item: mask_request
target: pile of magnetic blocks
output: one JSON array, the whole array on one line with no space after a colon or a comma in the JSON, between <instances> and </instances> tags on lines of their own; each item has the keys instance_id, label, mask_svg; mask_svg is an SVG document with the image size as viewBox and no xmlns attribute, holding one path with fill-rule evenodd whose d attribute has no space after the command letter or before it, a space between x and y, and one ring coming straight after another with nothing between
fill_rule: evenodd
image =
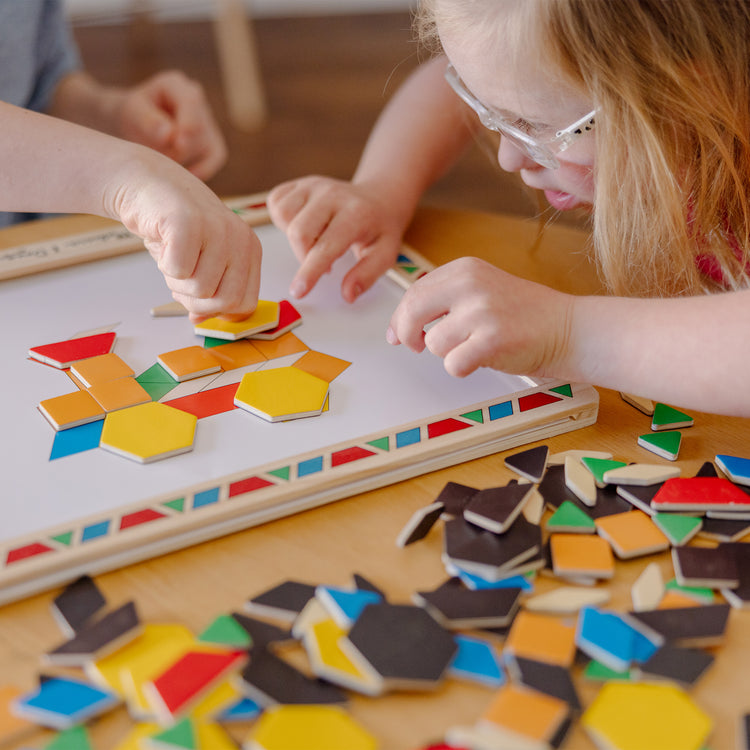
<instances>
[{"instance_id":1,"label":"pile of magnetic blocks","mask_svg":"<svg viewBox=\"0 0 750 750\"><path fill-rule=\"evenodd\" d=\"M110 330L29 349L30 358L66 371L78 390L42 401L38 408L57 432L51 459L97 446L136 461L146 463L192 450L198 420L238 407L271 422L320 415L328 406L329 385L350 363L309 349L291 330L303 322L299 313L288 301L274 302L262 300L251 317L235 323L214 317L194 327L196 335L204 335L204 343L162 353L155 364L139 375L113 351L116 335Z\"/></svg>"},{"instance_id":2,"label":"pile of magnetic blocks","mask_svg":"<svg viewBox=\"0 0 750 750\"><path fill-rule=\"evenodd\" d=\"M287 580L246 600L240 612L218 614L197 636L178 624L140 623L133 601L111 609L93 581L85 577L65 589L52 604L67 640L43 656L45 664L67 668L66 678L41 678L37 689L25 693L10 685L0 693L0 744L42 725L58 732L43 746L45 750L90 750L87 721L118 705L126 705L135 724L114 750L236 749L235 735L241 733L243 750L372 750L378 743L345 710L351 692L374 697L394 691L436 690L448 680L469 680L489 691L474 724L435 729L444 736L422 750L542 750L563 747L574 724L581 725L597 746L611 750L703 750L709 747L712 721L689 692L709 669L724 638L732 609L750 605L750 545L736 540L750 530L750 459L719 454L694 477L682 477L672 464L616 461L609 454L586 450L550 455L545 445L507 455L504 463L519 476L505 486L478 489L448 481L434 502L409 517L395 541L405 552L443 523L443 560L448 578L434 590L414 592L410 604L390 602L383 591L359 575L345 588ZM614 576L618 560L643 560L626 612L609 607L608 581ZM654 433L692 422L683 414L658 408ZM671 549L674 578L664 581L661 565L648 557ZM579 696L580 679L599 686L596 696L585 707ZM750 726L750 716L742 716L737 725ZM744 733L737 748L750 748Z\"/></svg>"}]
</instances>

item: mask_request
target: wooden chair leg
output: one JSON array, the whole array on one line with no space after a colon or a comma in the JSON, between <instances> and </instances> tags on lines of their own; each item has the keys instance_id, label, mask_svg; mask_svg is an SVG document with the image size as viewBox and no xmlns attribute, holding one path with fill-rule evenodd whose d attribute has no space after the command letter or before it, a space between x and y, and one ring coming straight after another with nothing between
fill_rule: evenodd
<instances>
[{"instance_id":1,"label":"wooden chair leg","mask_svg":"<svg viewBox=\"0 0 750 750\"><path fill-rule=\"evenodd\" d=\"M222 75L225 97L230 121L235 128L244 131L251 131L258 128L264 122L266 115L266 102L259 64L252 21L241 0L216 0L216 14L214 24L215 37Z\"/></svg>"}]
</instances>

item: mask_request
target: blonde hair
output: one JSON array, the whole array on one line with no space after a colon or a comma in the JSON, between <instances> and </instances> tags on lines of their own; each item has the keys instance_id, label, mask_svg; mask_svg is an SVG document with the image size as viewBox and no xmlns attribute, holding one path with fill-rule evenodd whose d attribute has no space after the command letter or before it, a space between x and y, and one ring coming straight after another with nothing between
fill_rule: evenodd
<instances>
[{"instance_id":1,"label":"blonde hair","mask_svg":"<svg viewBox=\"0 0 750 750\"><path fill-rule=\"evenodd\" d=\"M522 0L523 14L537 49L574 85L585 90L597 107L594 219L594 250L605 282L613 293L644 296L669 296L710 290L718 286L698 271L698 256L712 257L722 272L724 289L747 286L750 239L750 9L744 0ZM488 14L503 4L493 0L421 0L415 23L421 38L435 49L439 41L437 29L450 22L467 32L487 35ZM528 43L528 38L515 40L518 45Z\"/></svg>"}]
</instances>

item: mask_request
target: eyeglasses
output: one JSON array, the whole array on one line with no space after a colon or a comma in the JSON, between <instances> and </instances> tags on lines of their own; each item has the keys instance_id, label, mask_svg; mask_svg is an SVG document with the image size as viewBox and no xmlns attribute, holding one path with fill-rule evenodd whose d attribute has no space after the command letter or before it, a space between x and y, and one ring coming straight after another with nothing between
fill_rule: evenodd
<instances>
[{"instance_id":1,"label":"eyeglasses","mask_svg":"<svg viewBox=\"0 0 750 750\"><path fill-rule=\"evenodd\" d=\"M556 169L561 165L555 155L566 149L580 136L593 129L595 123L596 109L565 128L557 130L548 125L536 125L521 118L506 117L501 113L482 104L467 88L452 65L448 64L444 77L454 91L477 115L483 126L504 136L537 163L545 168Z\"/></svg>"}]
</instances>

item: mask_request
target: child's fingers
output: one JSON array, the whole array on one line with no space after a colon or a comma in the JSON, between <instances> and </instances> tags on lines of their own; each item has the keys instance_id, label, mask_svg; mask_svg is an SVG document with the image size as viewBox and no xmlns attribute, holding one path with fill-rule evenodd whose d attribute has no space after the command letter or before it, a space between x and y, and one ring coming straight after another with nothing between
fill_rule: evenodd
<instances>
[{"instance_id":1,"label":"child's fingers","mask_svg":"<svg viewBox=\"0 0 750 750\"><path fill-rule=\"evenodd\" d=\"M257 306L259 282L258 269L261 263L250 257L239 257L225 266L217 281L214 263L206 263L203 268L199 267L196 277L188 280L166 279L174 298L183 303L194 318L220 315L236 319L247 317ZM214 288L211 294L205 292ZM203 278L198 277L202 272Z\"/></svg>"},{"instance_id":2,"label":"child's fingers","mask_svg":"<svg viewBox=\"0 0 750 750\"><path fill-rule=\"evenodd\" d=\"M484 365L485 347L481 346L474 335L472 335L450 350L444 357L443 362L444 368L447 373L455 377L466 377L480 367Z\"/></svg>"},{"instance_id":3,"label":"child's fingers","mask_svg":"<svg viewBox=\"0 0 750 750\"><path fill-rule=\"evenodd\" d=\"M454 312L436 321L425 333L424 342L427 349L436 356L444 358L452 351L467 340L471 334L471 329L465 323L461 316Z\"/></svg>"},{"instance_id":4,"label":"child's fingers","mask_svg":"<svg viewBox=\"0 0 750 750\"><path fill-rule=\"evenodd\" d=\"M424 332L425 327L449 312L448 304L445 297L441 294L435 294L431 284L424 283L429 279L429 275L419 281L407 291L392 316L389 327L396 340L416 352L421 352L425 349Z\"/></svg>"},{"instance_id":5,"label":"child's fingers","mask_svg":"<svg viewBox=\"0 0 750 750\"><path fill-rule=\"evenodd\" d=\"M378 241L354 251L359 259L353 268L349 270L342 280L341 291L343 299L350 303L354 302L359 296L370 288L394 263L397 255L397 243L389 238L380 238Z\"/></svg>"},{"instance_id":6,"label":"child's fingers","mask_svg":"<svg viewBox=\"0 0 750 750\"><path fill-rule=\"evenodd\" d=\"M300 187L300 182L295 180L280 184L271 190L267 199L267 205L272 222L280 229L285 232L289 224L303 207L307 201L308 192Z\"/></svg>"}]
</instances>

